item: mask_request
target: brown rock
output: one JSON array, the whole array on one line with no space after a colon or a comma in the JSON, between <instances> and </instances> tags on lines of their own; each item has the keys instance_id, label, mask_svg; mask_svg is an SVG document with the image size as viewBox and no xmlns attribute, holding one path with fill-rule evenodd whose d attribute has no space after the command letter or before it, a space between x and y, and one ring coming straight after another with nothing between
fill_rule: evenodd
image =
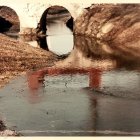
<instances>
[{"instance_id":1,"label":"brown rock","mask_svg":"<svg viewBox=\"0 0 140 140\"><path fill-rule=\"evenodd\" d=\"M88 36L89 36L102 40L106 41L110 41L115 40L115 42L121 41L125 42L129 38L138 40L139 39L140 29L140 4L116 4L118 5L112 4L104 4L98 5L94 4L96 5L92 5L90 9L87 10L76 20L75 25L75 34L82 34Z\"/></svg>"}]
</instances>

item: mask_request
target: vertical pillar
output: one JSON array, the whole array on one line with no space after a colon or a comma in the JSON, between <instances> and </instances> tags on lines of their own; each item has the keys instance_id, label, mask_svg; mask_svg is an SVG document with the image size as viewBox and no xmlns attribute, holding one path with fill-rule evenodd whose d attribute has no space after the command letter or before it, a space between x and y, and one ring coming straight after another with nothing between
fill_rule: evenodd
<instances>
[{"instance_id":1,"label":"vertical pillar","mask_svg":"<svg viewBox=\"0 0 140 140\"><path fill-rule=\"evenodd\" d=\"M101 85L101 81L102 71L98 69L91 69L89 73L89 81L90 79L89 83L89 87L93 88L94 89L100 89Z\"/></svg>"}]
</instances>

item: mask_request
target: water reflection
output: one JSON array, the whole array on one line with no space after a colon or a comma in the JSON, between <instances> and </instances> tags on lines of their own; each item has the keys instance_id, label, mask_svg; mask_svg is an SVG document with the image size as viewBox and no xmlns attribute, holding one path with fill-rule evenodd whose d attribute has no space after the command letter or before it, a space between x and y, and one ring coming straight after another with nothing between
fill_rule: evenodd
<instances>
[{"instance_id":1,"label":"water reflection","mask_svg":"<svg viewBox=\"0 0 140 140\"><path fill-rule=\"evenodd\" d=\"M9 128L13 128L13 126L16 126L16 129L25 135L31 136L35 135L40 136L84 136L107 135L111 136L116 135L140 135L140 114L139 110L140 104L140 100L133 100L131 97L128 101L127 98L118 98L106 95L106 94L103 95L89 87L91 79L94 81L98 79L94 87L102 90L102 85L106 84L113 88L115 83L117 85L120 83L122 87L126 88L129 81L129 85L129 90L133 89L132 86L139 87L138 83L130 82L131 78L138 80L140 76L138 73L133 74L130 79L128 78L121 83L119 80L122 75L116 71L115 72L116 77L112 76L112 71L106 73L107 75L95 69L91 70L79 69L75 70L71 69L63 70L65 69L55 69L49 68L37 72L33 72L28 74L28 89L26 84L20 79L16 80L11 84L1 91L1 96L3 99L0 103L0 112L2 112L3 117L6 118L6 122ZM123 71L123 75L125 72L127 78L129 71ZM97 85L98 81L101 81L100 85ZM29 96L24 96L27 94L33 94ZM91 74L95 78L90 78ZM20 94L21 89L25 89ZM97 74L99 74L99 79L97 78ZM111 78L110 80L106 77L107 76ZM136 90L132 93L135 94Z\"/></svg>"},{"instance_id":2,"label":"water reflection","mask_svg":"<svg viewBox=\"0 0 140 140\"><path fill-rule=\"evenodd\" d=\"M105 50L104 47L106 45L99 43L101 42L97 42L97 40L90 38L88 38L80 36L74 36L74 47L73 49L66 59L62 61L57 62L55 66L57 67L66 68L71 68L69 67L78 68L93 68L97 69L106 70L113 69L118 67L118 63L117 58L116 60L110 52L109 54L110 49L107 45Z\"/></svg>"},{"instance_id":3,"label":"water reflection","mask_svg":"<svg viewBox=\"0 0 140 140\"><path fill-rule=\"evenodd\" d=\"M79 131L78 135L85 135L89 135L86 131L91 130L95 131L96 130L96 126L97 108L97 101L96 97L92 97L85 88L89 87L89 84L90 84L91 87L100 87L100 83L97 83L101 79L98 79L96 74L100 73L99 72L98 70L94 69L88 70L90 69L75 69L47 68L42 70L34 72L31 72L27 74L28 84L29 89L28 91L30 95L31 93L30 100L29 99L31 105L32 104L36 103L37 105L44 104L45 101L48 116L52 118L50 122L47 121L47 128L48 130L53 129L57 130L58 129L63 130L70 131L76 130ZM40 94L42 94L41 91L44 92L43 97L41 97L45 100L40 100ZM38 99L36 102L37 94L35 93L38 93ZM92 82L90 81L92 80L96 81L97 79L97 82ZM56 133L52 135L59 135L56 131ZM76 135L78 134L72 134L72 131L70 135ZM94 133L93 131L90 135L91 135L95 134ZM88 77L93 76L93 79ZM83 82L80 85L79 82ZM43 88L45 89L43 90L39 90ZM74 114L70 112L75 112ZM80 131L83 131L82 134ZM75 107L75 111L73 110ZM88 82L87 80L89 80L89 83Z\"/></svg>"},{"instance_id":4,"label":"water reflection","mask_svg":"<svg viewBox=\"0 0 140 140\"><path fill-rule=\"evenodd\" d=\"M131 55L126 55L129 54L128 50L118 48L118 49L111 45L91 38L80 36L74 36L74 46L73 43L73 35L69 34L66 40L65 36L49 34L47 37L36 39L39 46L48 51L52 51L57 54L61 55L70 52L65 59L56 62L54 66L45 68L38 71L32 71L27 74L27 85L23 85L23 81L19 82L18 80L7 88L5 88L1 95L7 99L0 102L0 111L4 113L8 121L17 125L17 128L27 135L48 135L54 136L63 135L93 135L91 136L98 135L140 135L140 114L139 110L140 104L140 61L132 51ZM52 24L52 28L55 34L55 23ZM67 39L72 42L69 48ZM30 134L30 132L23 130L33 130L34 133ZM17 91L24 89L21 94ZM62 46L61 43L62 39L65 42ZM68 49L66 52L63 48ZM57 30L61 31L61 27ZM57 41L57 37L61 39ZM10 90L12 94L8 94ZM22 112L23 113L17 113L17 111ZM16 118L20 118L20 120L14 119ZM30 39L34 41L34 38Z\"/></svg>"},{"instance_id":5,"label":"water reflection","mask_svg":"<svg viewBox=\"0 0 140 140\"><path fill-rule=\"evenodd\" d=\"M70 53L73 48L74 45L73 40L73 33L66 25L63 18L67 18L65 17L57 17L59 18L49 20L47 23L47 33L46 37L36 37L38 38L31 36L20 36L20 39L26 42L35 47L39 47L48 51L50 51L58 55L62 55Z\"/></svg>"},{"instance_id":6,"label":"water reflection","mask_svg":"<svg viewBox=\"0 0 140 140\"><path fill-rule=\"evenodd\" d=\"M38 74L32 73L31 72L27 74L30 75L26 77L28 77L27 82L28 80L29 94L30 92L29 97L30 104L31 103L33 104L41 102L44 96L44 92L43 91L45 86L44 83L44 75L40 74L42 73Z\"/></svg>"},{"instance_id":7,"label":"water reflection","mask_svg":"<svg viewBox=\"0 0 140 140\"><path fill-rule=\"evenodd\" d=\"M102 79L102 71L98 69L92 69L89 73L89 86L90 88L100 90Z\"/></svg>"},{"instance_id":8,"label":"water reflection","mask_svg":"<svg viewBox=\"0 0 140 140\"><path fill-rule=\"evenodd\" d=\"M68 17L69 19L69 15L65 15L67 16L58 17L53 19L47 19L48 22L47 27L47 41L50 52L51 51L58 55L61 55L69 53L73 48L73 32L67 27L65 22L64 22Z\"/></svg>"},{"instance_id":9,"label":"water reflection","mask_svg":"<svg viewBox=\"0 0 140 140\"><path fill-rule=\"evenodd\" d=\"M102 78L101 92L102 90L104 94L106 94L119 97L131 98L136 99L140 99L140 86L139 88L140 82L140 72L136 71L128 71L124 70L121 70L117 71L112 71L108 72L108 71L103 73Z\"/></svg>"},{"instance_id":10,"label":"water reflection","mask_svg":"<svg viewBox=\"0 0 140 140\"><path fill-rule=\"evenodd\" d=\"M49 36L47 37L48 47L50 51L58 55L60 55L67 54L71 52L73 48L73 35L56 35L54 36Z\"/></svg>"},{"instance_id":11,"label":"water reflection","mask_svg":"<svg viewBox=\"0 0 140 140\"><path fill-rule=\"evenodd\" d=\"M90 68L92 69L77 69L71 68L67 69L59 68L46 68L48 69L44 69L36 72L28 73L27 78L28 76L28 85L30 90L30 94L34 94L34 92L38 92L40 88L44 87L45 88L44 84L45 80L45 77L50 76L63 76L67 75L65 76L71 75L71 79L74 75L79 74L83 75L88 75L89 79L88 77L89 81L87 87L94 88L92 89L97 89L99 90L101 86L102 71L98 69ZM65 81L66 80L62 81L65 82ZM82 82L87 82L85 81L84 81ZM65 83L66 85L68 84L66 83Z\"/></svg>"},{"instance_id":12,"label":"water reflection","mask_svg":"<svg viewBox=\"0 0 140 140\"><path fill-rule=\"evenodd\" d=\"M74 47L80 52L78 53L82 53L82 57L87 58L88 58L92 61L96 60L96 63L99 62L99 64L102 68L104 61L104 67L107 63L105 62L112 62L112 66L111 68L115 69L124 68L130 70L139 70L140 68L140 56L139 58L134 56L133 53L130 55L129 54L126 47L126 52L124 47L123 51L122 52L120 48L117 49L113 46L110 44L96 40L95 39L82 36L75 36L74 39Z\"/></svg>"},{"instance_id":13,"label":"water reflection","mask_svg":"<svg viewBox=\"0 0 140 140\"><path fill-rule=\"evenodd\" d=\"M62 61L57 64L59 68L60 67L70 67L70 65L73 67L90 67L107 69L118 68L123 68L131 70L138 70L140 67L140 63L139 58L134 55L126 55L127 52L130 53L127 51L122 51L115 48L115 47L103 42L101 42L92 38L90 38L82 36L77 36L75 35L73 39L73 35L56 35L52 36L48 36L43 38L36 38L38 45L35 46L39 46L44 49L48 51L51 51L59 55L65 55L69 54L69 57L62 62ZM34 44L36 42L35 40ZM74 43L71 42L75 41L74 42ZM59 44L63 43L62 44L62 45ZM53 45L54 43L54 47Z\"/></svg>"},{"instance_id":14,"label":"water reflection","mask_svg":"<svg viewBox=\"0 0 140 140\"><path fill-rule=\"evenodd\" d=\"M140 78L139 61L134 57L129 58L129 56L124 58L124 52L116 52L106 44L96 41L92 39L79 36L75 36L74 41L74 47L69 55L63 60L56 62L54 66L41 69L38 71L32 71L27 74L27 85L24 85L25 82L19 80L15 81L1 92L1 96L6 98L0 102L0 112L3 112L7 119L8 125L12 128L11 124L16 125L18 130L22 131L22 134L32 136L32 135L61 136L66 135L77 136L77 135L81 136L110 135L140 135L140 114L139 110L140 104ZM134 62L130 65L128 62ZM21 93L18 92L24 89ZM10 90L11 94L8 94ZM27 130L32 130L32 132Z\"/></svg>"},{"instance_id":15,"label":"water reflection","mask_svg":"<svg viewBox=\"0 0 140 140\"><path fill-rule=\"evenodd\" d=\"M44 104L44 102L47 104L48 114L50 113L55 117L52 117L52 123L47 125L49 126L46 128L50 130L52 124L55 130L66 130L64 135L68 135L67 131L70 131L71 135L101 135L108 135L127 135L139 130L139 124L138 126L139 118L139 112L137 107L139 107L140 94L140 86L139 88L140 80L140 73L136 71L131 72L126 70L112 70L110 71L92 68L83 69L79 68L65 68L67 69L61 68L49 67L51 68L45 68L41 70L28 74L28 85L30 90L29 94L35 94L31 91L37 90L36 91L41 94L40 88L44 87L43 101L37 102L36 101L37 105ZM46 135L59 135L57 131L54 132ZM126 132L120 132L124 130ZM106 134L106 129L108 131ZM74 131L77 130L77 133ZM114 98L114 96L118 98ZM39 93L38 96L39 99Z\"/></svg>"},{"instance_id":16,"label":"water reflection","mask_svg":"<svg viewBox=\"0 0 140 140\"><path fill-rule=\"evenodd\" d=\"M45 80L44 76L45 77L50 76L58 76L69 75L84 74L88 75L88 83L87 87L89 87L95 91L95 90L102 93L119 97L126 97L135 99L140 98L140 87L139 89L140 79L139 69L140 64L139 60L134 57L123 57L124 56L123 52L115 52L115 50L106 44L103 43L94 39L81 36L75 36L74 39L74 47L70 54L63 60L56 62L54 66L50 68L45 68L39 71L35 72L30 76L36 79L36 83L39 90L40 86L40 81L38 81L38 77L42 77L44 82ZM32 90L32 86L29 85L30 90ZM41 84L44 85L43 81Z\"/></svg>"},{"instance_id":17,"label":"water reflection","mask_svg":"<svg viewBox=\"0 0 140 140\"><path fill-rule=\"evenodd\" d=\"M117 71L105 71L100 69L90 68L85 69L67 68L66 69L60 68L47 68L36 72L34 72L28 75L28 85L30 90L30 94L34 94L34 91L39 92L39 90L46 87L45 82L47 85L47 87L51 87L51 85L48 85L48 84L45 78L50 77L57 77L58 75L58 79L64 76L68 77L71 76L71 77L72 78L67 81L72 81L74 76L75 77L78 74L82 75L86 75L88 78L85 80L84 80L80 82L87 83L85 87L85 85L83 85L83 88L89 87L89 88L94 90L92 91L97 91L103 94L106 94L118 97L130 98L135 99L140 99L140 86L139 88L140 80L140 74L139 72L135 72L131 73L131 76L129 71L123 71L123 70L119 72ZM63 78L63 83L64 83L66 87L69 87L70 86L68 82L64 79ZM58 86L59 84L59 80L57 84ZM58 81L53 81L56 82ZM52 85L54 84L53 82ZM61 89L61 84L60 87Z\"/></svg>"}]
</instances>

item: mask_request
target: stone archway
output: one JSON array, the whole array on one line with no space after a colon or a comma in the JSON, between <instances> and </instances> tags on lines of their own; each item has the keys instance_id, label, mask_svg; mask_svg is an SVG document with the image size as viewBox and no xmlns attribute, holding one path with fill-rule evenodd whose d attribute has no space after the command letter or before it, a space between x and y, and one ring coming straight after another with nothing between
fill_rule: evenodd
<instances>
[{"instance_id":1,"label":"stone archway","mask_svg":"<svg viewBox=\"0 0 140 140\"><path fill-rule=\"evenodd\" d=\"M6 31L11 32L17 32L17 34L20 30L20 22L19 17L15 10L7 6L0 6L0 32L8 32Z\"/></svg>"},{"instance_id":2,"label":"stone archway","mask_svg":"<svg viewBox=\"0 0 140 140\"><path fill-rule=\"evenodd\" d=\"M47 23L48 25L47 20L47 18L50 16L54 15L58 16L56 15L63 13L66 13L64 12L69 13L69 17L68 18L65 22L66 26L69 28L73 31L73 16L72 18L71 14L65 7L61 6L52 6L48 8L47 8L42 15L39 24L38 22L37 31L38 36L40 36L44 35L42 36L46 35L47 29Z\"/></svg>"}]
</instances>

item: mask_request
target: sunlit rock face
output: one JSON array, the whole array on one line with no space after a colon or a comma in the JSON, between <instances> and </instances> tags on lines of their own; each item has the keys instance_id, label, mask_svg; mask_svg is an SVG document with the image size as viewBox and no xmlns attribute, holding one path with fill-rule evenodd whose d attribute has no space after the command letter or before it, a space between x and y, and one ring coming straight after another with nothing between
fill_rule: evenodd
<instances>
[{"instance_id":1,"label":"sunlit rock face","mask_svg":"<svg viewBox=\"0 0 140 140\"><path fill-rule=\"evenodd\" d=\"M104 41L112 42L112 45L127 46L128 48L131 47L135 47L135 49L139 47L140 45L140 15L140 4L103 4L99 5L95 4L88 8L86 8L82 15L76 19L75 24L75 34L80 34L93 37Z\"/></svg>"}]
</instances>

